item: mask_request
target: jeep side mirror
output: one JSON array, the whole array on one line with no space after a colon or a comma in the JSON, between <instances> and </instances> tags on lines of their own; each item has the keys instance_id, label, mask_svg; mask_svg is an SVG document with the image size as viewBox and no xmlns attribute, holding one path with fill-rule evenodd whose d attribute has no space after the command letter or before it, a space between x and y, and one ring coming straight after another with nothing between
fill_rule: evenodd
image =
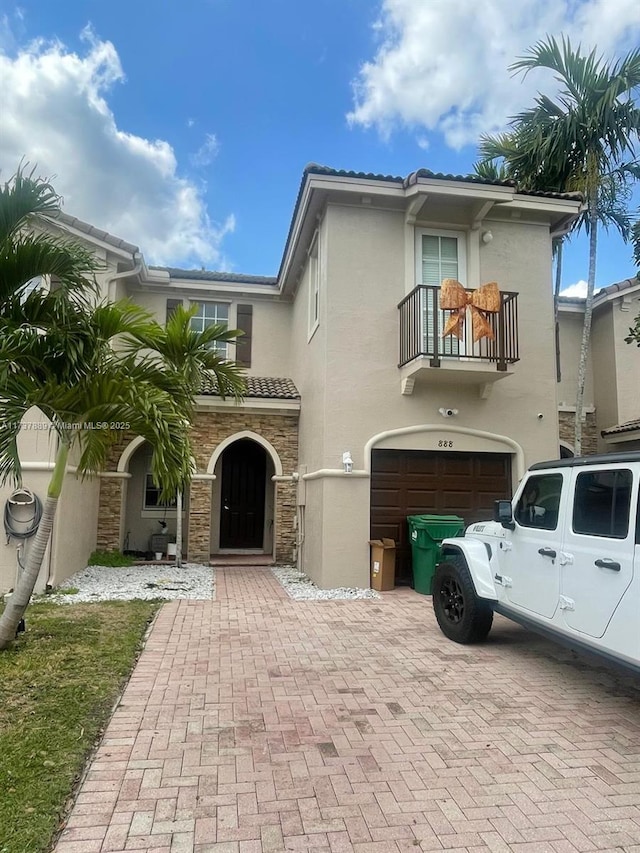
<instances>
[{"instance_id":1,"label":"jeep side mirror","mask_svg":"<svg viewBox=\"0 0 640 853\"><path fill-rule=\"evenodd\" d=\"M505 529L515 530L515 523L513 519L511 500L498 500L494 502L494 521L499 522Z\"/></svg>"}]
</instances>

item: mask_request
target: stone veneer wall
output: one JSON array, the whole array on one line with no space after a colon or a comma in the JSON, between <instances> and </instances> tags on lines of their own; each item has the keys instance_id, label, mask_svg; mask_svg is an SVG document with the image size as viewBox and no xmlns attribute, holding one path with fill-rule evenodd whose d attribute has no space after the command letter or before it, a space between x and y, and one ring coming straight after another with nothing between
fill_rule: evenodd
<instances>
[{"instance_id":1,"label":"stone veneer wall","mask_svg":"<svg viewBox=\"0 0 640 853\"><path fill-rule=\"evenodd\" d=\"M596 416L594 412L588 412L583 423L582 436L582 455L591 455L597 452L598 439L597 435ZM573 446L575 437L575 416L573 412L559 412L558 416L559 420L559 438L564 441Z\"/></svg>"},{"instance_id":2,"label":"stone veneer wall","mask_svg":"<svg viewBox=\"0 0 640 853\"><path fill-rule=\"evenodd\" d=\"M284 474L292 474L298 466L298 417L273 414L244 414L239 411L235 413L197 413L191 435L198 473L205 473L211 456L220 442L236 433L248 430L260 435L274 447L280 458ZM195 480L191 482L188 512L188 560L195 562L208 562L210 557L212 494L212 482L208 480ZM97 539L97 548L107 550L122 548L121 512L125 479L105 477L101 479ZM282 562L293 562L295 538L294 522L296 507L296 483L281 482L275 484L275 558ZM132 433L125 433L110 450L106 471L114 473L123 451L136 436Z\"/></svg>"},{"instance_id":3,"label":"stone veneer wall","mask_svg":"<svg viewBox=\"0 0 640 853\"><path fill-rule=\"evenodd\" d=\"M204 473L215 449L221 442L237 433L248 430L264 438L273 446L281 461L284 475L289 475L298 469L298 418L286 415L270 414L246 414L241 411L230 413L213 413L201 412L196 415L192 431L192 438L198 473ZM188 559L195 562L208 562L210 554L210 535L212 486L210 481L192 481L189 508L189 548ZM280 562L291 562L294 556L295 538L294 522L296 507L296 484L292 482L275 483L275 559Z\"/></svg>"},{"instance_id":4,"label":"stone veneer wall","mask_svg":"<svg viewBox=\"0 0 640 853\"><path fill-rule=\"evenodd\" d=\"M97 534L97 548L101 550L120 550L122 546L121 517L123 493L126 479L120 478L102 477L100 483L100 489ZM136 436L131 432L126 432L110 447L105 472L116 472L118 462L124 450Z\"/></svg>"}]
</instances>

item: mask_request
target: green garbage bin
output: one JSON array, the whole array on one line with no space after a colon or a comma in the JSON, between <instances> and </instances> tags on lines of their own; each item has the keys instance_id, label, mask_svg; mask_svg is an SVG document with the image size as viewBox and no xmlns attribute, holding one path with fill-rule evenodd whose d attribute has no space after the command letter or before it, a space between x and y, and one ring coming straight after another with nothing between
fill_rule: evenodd
<instances>
[{"instance_id":1,"label":"green garbage bin","mask_svg":"<svg viewBox=\"0 0 640 853\"><path fill-rule=\"evenodd\" d=\"M464 531L464 520L458 516L450 515L427 515L407 516L412 553L412 564L414 588L419 593L428 595L432 594L432 583L440 553L440 547L443 539L462 535Z\"/></svg>"}]
</instances>

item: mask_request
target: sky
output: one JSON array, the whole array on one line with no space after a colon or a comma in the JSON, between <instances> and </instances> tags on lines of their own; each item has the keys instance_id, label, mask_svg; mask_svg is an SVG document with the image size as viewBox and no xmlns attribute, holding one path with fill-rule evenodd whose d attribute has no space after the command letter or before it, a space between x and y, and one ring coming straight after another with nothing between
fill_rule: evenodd
<instances>
[{"instance_id":1,"label":"sky","mask_svg":"<svg viewBox=\"0 0 640 853\"><path fill-rule=\"evenodd\" d=\"M304 166L312 161L333 168L404 176L419 168L461 174L472 172L479 135L504 130L510 117L530 105L538 89L553 95L555 82L542 71L515 78L507 67L545 34L563 34L608 58L620 57L640 43L640 2L634 0L393 0L63 0L0 0L0 179L9 179L22 157L50 179L64 198L64 210L140 247L148 263L266 275L277 274ZM602 287L635 274L631 250L613 233L601 236L596 286ZM586 240L575 237L565 253L563 286L568 294L581 294L589 267Z\"/></svg>"}]
</instances>

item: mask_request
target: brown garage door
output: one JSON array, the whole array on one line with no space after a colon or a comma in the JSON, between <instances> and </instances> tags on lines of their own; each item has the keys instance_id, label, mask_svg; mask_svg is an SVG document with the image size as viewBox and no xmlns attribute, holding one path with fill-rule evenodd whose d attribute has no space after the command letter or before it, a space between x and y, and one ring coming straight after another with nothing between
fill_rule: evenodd
<instances>
[{"instance_id":1,"label":"brown garage door","mask_svg":"<svg viewBox=\"0 0 640 853\"><path fill-rule=\"evenodd\" d=\"M389 537L397 542L397 558L396 577L398 583L409 583L411 579L411 553L406 520L407 515L430 514L459 515L466 523L493 518L493 500L511 497L511 459L509 454L438 452L426 451L373 450L372 457L371 500L371 539Z\"/></svg>"}]
</instances>

